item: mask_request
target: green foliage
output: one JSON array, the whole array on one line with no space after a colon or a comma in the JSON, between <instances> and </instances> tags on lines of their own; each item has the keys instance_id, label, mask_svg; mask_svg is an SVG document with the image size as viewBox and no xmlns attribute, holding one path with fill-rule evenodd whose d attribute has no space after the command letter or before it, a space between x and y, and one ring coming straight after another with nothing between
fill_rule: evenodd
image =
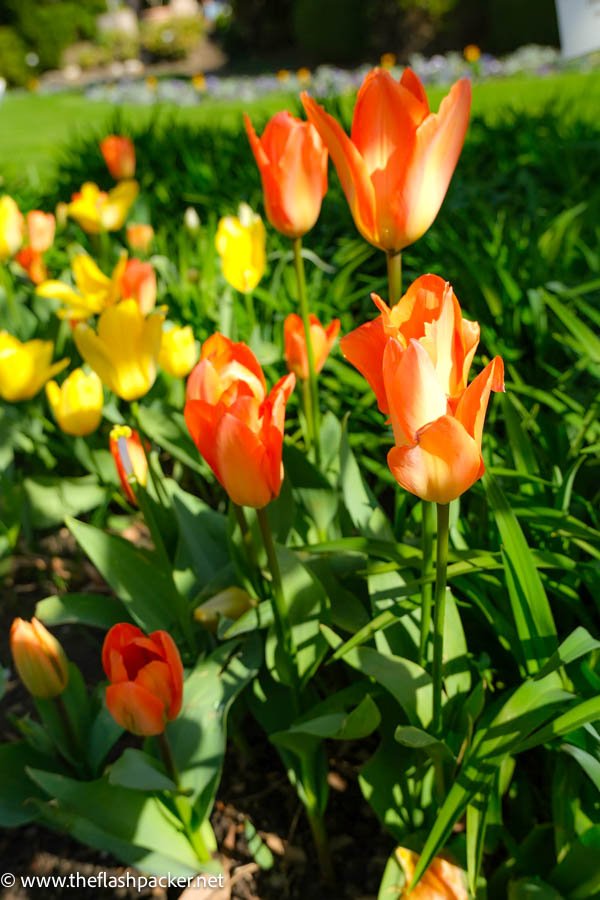
<instances>
[{"instance_id":1,"label":"green foliage","mask_svg":"<svg viewBox=\"0 0 600 900\"><path fill-rule=\"evenodd\" d=\"M8 7L11 12L15 27L22 39L39 56L39 66L42 70L59 67L63 51L79 37L88 39L95 37L95 17L101 6L97 3L81 4L66 0L58 2L39 2L39 0L9 0Z\"/></svg>"}]
</instances>

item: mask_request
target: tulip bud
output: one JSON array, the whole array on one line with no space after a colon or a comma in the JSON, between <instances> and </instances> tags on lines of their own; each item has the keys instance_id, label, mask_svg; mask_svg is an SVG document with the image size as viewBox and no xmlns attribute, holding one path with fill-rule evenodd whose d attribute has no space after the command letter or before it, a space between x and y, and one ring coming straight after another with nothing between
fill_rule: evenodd
<instances>
[{"instance_id":1,"label":"tulip bud","mask_svg":"<svg viewBox=\"0 0 600 900\"><path fill-rule=\"evenodd\" d=\"M261 217L252 210L248 204L242 203L239 207L237 217L231 216L224 217L219 221L215 242L216 248L221 258L223 274L228 283L237 290L243 293L252 292L263 276L266 266L266 231Z\"/></svg>"},{"instance_id":2,"label":"tulip bud","mask_svg":"<svg viewBox=\"0 0 600 900\"><path fill-rule=\"evenodd\" d=\"M5 195L0 198L0 261L5 261L14 255L22 244L24 232L24 219L14 199L7 195Z\"/></svg>"},{"instance_id":3,"label":"tulip bud","mask_svg":"<svg viewBox=\"0 0 600 900\"><path fill-rule=\"evenodd\" d=\"M135 149L132 141L128 138L114 135L110 135L100 142L100 149L110 173L115 180L130 179L135 175L136 164Z\"/></svg>"},{"instance_id":4,"label":"tulip bud","mask_svg":"<svg viewBox=\"0 0 600 900\"><path fill-rule=\"evenodd\" d=\"M33 696L42 699L50 699L59 696L66 688L69 680L68 661L61 645L35 617L29 622L17 617L12 624L10 634L10 645L15 667L23 684Z\"/></svg>"},{"instance_id":5,"label":"tulip bud","mask_svg":"<svg viewBox=\"0 0 600 900\"><path fill-rule=\"evenodd\" d=\"M104 400L101 380L94 371L87 375L80 367L71 372L60 387L55 380L46 384L46 395L53 414L60 428L67 434L78 436L87 436L97 429L101 420Z\"/></svg>"},{"instance_id":6,"label":"tulip bud","mask_svg":"<svg viewBox=\"0 0 600 900\"><path fill-rule=\"evenodd\" d=\"M183 689L183 668L177 647L167 631L157 631L146 636L138 627L128 623L121 623L112 627L106 636L102 652L102 664L110 684L106 691L106 703L108 710L119 725L134 734L144 736L163 734L167 722L176 718L181 709Z\"/></svg>"},{"instance_id":7,"label":"tulip bud","mask_svg":"<svg viewBox=\"0 0 600 900\"><path fill-rule=\"evenodd\" d=\"M236 586L232 586L218 593L194 610L194 618L204 626L209 632L216 633L220 617L235 621L256 604L256 600L250 597L247 592Z\"/></svg>"},{"instance_id":8,"label":"tulip bud","mask_svg":"<svg viewBox=\"0 0 600 900\"><path fill-rule=\"evenodd\" d=\"M191 327L186 325L185 327L174 327L163 333L158 365L175 378L182 378L187 376L198 360L198 348Z\"/></svg>"},{"instance_id":9,"label":"tulip bud","mask_svg":"<svg viewBox=\"0 0 600 900\"><path fill-rule=\"evenodd\" d=\"M284 323L284 350L286 362L289 371L293 372L299 378L305 380L309 379L309 369L304 326L301 318L295 314L289 314ZM316 373L320 372L334 344L340 329L340 319L335 319L325 328L321 325L316 316L311 314L309 318L310 324L310 337L312 345L315 369Z\"/></svg>"},{"instance_id":10,"label":"tulip bud","mask_svg":"<svg viewBox=\"0 0 600 900\"><path fill-rule=\"evenodd\" d=\"M36 339L23 342L5 331L0 331L0 397L7 402L17 402L30 399L38 393L47 381L68 365L69 360L65 359L53 364L51 362L54 349L53 342Z\"/></svg>"},{"instance_id":11,"label":"tulip bud","mask_svg":"<svg viewBox=\"0 0 600 900\"><path fill-rule=\"evenodd\" d=\"M123 490L129 501L134 505L138 504L130 483L131 478L143 487L147 484L148 468L148 462L142 442L138 433L126 425L118 425L113 427L110 433L109 444L112 453Z\"/></svg>"},{"instance_id":12,"label":"tulip bud","mask_svg":"<svg viewBox=\"0 0 600 900\"><path fill-rule=\"evenodd\" d=\"M184 224L187 230L191 233L196 233L200 229L201 223L198 213L193 207L189 207L185 210L184 217Z\"/></svg>"},{"instance_id":13,"label":"tulip bud","mask_svg":"<svg viewBox=\"0 0 600 900\"><path fill-rule=\"evenodd\" d=\"M149 251L154 239L154 230L152 226L148 224L138 223L132 223L126 227L126 237L129 248L133 251L145 254Z\"/></svg>"},{"instance_id":14,"label":"tulip bud","mask_svg":"<svg viewBox=\"0 0 600 900\"><path fill-rule=\"evenodd\" d=\"M52 245L54 240L56 224L55 216L51 213L45 213L39 210L34 210L27 213L26 220L29 245L35 253L45 253Z\"/></svg>"}]
</instances>

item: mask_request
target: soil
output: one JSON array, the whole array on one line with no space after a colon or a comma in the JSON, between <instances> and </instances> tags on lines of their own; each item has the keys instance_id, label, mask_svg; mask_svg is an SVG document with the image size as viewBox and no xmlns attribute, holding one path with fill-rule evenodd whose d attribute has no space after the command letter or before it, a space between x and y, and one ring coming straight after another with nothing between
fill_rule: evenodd
<instances>
[{"instance_id":1,"label":"soil","mask_svg":"<svg viewBox=\"0 0 600 900\"><path fill-rule=\"evenodd\" d=\"M0 869L16 875L15 886L0 886L0 900L52 900L63 897L100 900L154 897L162 900L300 900L375 900L382 873L393 845L361 794L356 777L370 750L337 743L330 746L330 802L326 819L336 875L335 887L325 887L320 881L307 820L276 754L252 721L244 722L245 749L230 745L212 821L218 841L221 861L226 874L226 886L221 890L185 889L137 889L22 887L21 875L121 875L133 872L108 855L89 849L68 837L34 825L0 831ZM0 613L0 663L9 669L8 632L15 615L30 618L39 599L63 591L110 591L94 568L79 554L69 533L64 529L40 541L33 552L20 547L5 582L4 597ZM65 625L55 630L69 657L79 665L91 685L102 678L99 662L102 634L91 629ZM0 741L15 739L16 733L10 719L31 710L30 699L18 680L11 675L7 691L0 705ZM248 848L243 830L247 819L255 826L276 861L271 869L260 870Z\"/></svg>"}]
</instances>

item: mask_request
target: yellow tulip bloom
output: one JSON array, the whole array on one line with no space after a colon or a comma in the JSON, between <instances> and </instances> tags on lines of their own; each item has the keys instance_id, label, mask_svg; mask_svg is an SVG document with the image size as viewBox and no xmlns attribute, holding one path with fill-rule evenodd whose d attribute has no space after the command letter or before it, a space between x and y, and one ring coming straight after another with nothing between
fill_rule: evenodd
<instances>
[{"instance_id":1,"label":"yellow tulip bloom","mask_svg":"<svg viewBox=\"0 0 600 900\"><path fill-rule=\"evenodd\" d=\"M216 237L216 248L221 258L224 277L233 287L243 293L251 292L262 278L266 267L266 234L264 225L260 216L253 212L247 204L241 203L238 212L238 217L228 216L221 219L218 226Z\"/></svg>"},{"instance_id":2,"label":"yellow tulip bloom","mask_svg":"<svg viewBox=\"0 0 600 900\"><path fill-rule=\"evenodd\" d=\"M144 317L136 301L129 298L109 307L102 312L98 322L97 333L87 324L79 323L74 330L75 343L82 357L97 372L104 384L118 396L127 401L137 400L148 392L154 383L157 372L157 363L161 343L164 314L160 311Z\"/></svg>"},{"instance_id":3,"label":"yellow tulip bloom","mask_svg":"<svg viewBox=\"0 0 600 900\"><path fill-rule=\"evenodd\" d=\"M175 327L163 332L159 360L160 367L173 377L182 378L187 376L197 361L199 354L192 330L190 326Z\"/></svg>"},{"instance_id":4,"label":"yellow tulip bloom","mask_svg":"<svg viewBox=\"0 0 600 900\"><path fill-rule=\"evenodd\" d=\"M139 193L139 184L134 180L124 180L108 192L101 191L97 185L91 182L86 182L82 187L80 192L74 195L68 207L69 216L75 220L87 233L95 234L107 231L116 231L123 227L130 209Z\"/></svg>"},{"instance_id":5,"label":"yellow tulip bloom","mask_svg":"<svg viewBox=\"0 0 600 900\"><path fill-rule=\"evenodd\" d=\"M24 219L14 199L7 195L0 197L0 261L5 261L12 257L18 250L22 244L24 233Z\"/></svg>"},{"instance_id":6,"label":"yellow tulip bloom","mask_svg":"<svg viewBox=\"0 0 600 900\"><path fill-rule=\"evenodd\" d=\"M64 359L55 363L51 363L54 347L52 341L43 341L38 339L22 342L3 330L0 334L0 397L9 402L16 402L29 399L36 395L47 381L68 365L69 359Z\"/></svg>"},{"instance_id":7,"label":"yellow tulip bloom","mask_svg":"<svg viewBox=\"0 0 600 900\"><path fill-rule=\"evenodd\" d=\"M42 297L59 300L63 305L56 313L61 319L74 320L82 320L101 313L105 308L114 304L122 297L122 279L127 263L127 255L123 254L109 277L102 272L91 257L86 254L80 254L74 257L71 267L76 287L58 280L48 280L39 285L36 292Z\"/></svg>"},{"instance_id":8,"label":"yellow tulip bloom","mask_svg":"<svg viewBox=\"0 0 600 900\"><path fill-rule=\"evenodd\" d=\"M56 381L51 381L46 384L46 395L54 417L62 431L68 434L76 436L87 436L96 430L100 424L104 399L101 380L95 372L86 374L80 367L70 373L60 387Z\"/></svg>"}]
</instances>

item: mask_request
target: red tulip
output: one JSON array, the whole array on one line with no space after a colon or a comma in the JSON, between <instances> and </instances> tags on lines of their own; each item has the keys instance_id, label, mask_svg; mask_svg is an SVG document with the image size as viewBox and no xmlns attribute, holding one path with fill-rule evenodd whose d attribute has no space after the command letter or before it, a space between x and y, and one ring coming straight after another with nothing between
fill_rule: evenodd
<instances>
[{"instance_id":1,"label":"red tulip","mask_svg":"<svg viewBox=\"0 0 600 900\"><path fill-rule=\"evenodd\" d=\"M17 262L26 273L32 283L38 285L43 283L47 278L47 269L41 253L36 251L30 246L26 246L17 252L15 259Z\"/></svg>"},{"instance_id":2,"label":"red tulip","mask_svg":"<svg viewBox=\"0 0 600 900\"><path fill-rule=\"evenodd\" d=\"M284 350L286 362L289 371L293 372L299 378L305 380L309 378L309 372L305 334L302 319L297 314L291 314L286 317L284 324ZM340 319L334 319L325 329L320 323L317 316L310 314L310 333L315 365L315 373L320 372L334 344L340 329Z\"/></svg>"},{"instance_id":3,"label":"red tulip","mask_svg":"<svg viewBox=\"0 0 600 900\"><path fill-rule=\"evenodd\" d=\"M420 238L433 222L441 206L461 151L468 123L471 98L470 82L465 78L457 82L443 101L437 114L431 114L423 85L411 68L405 70L399 82L386 70L377 68L368 74L358 94L354 113L351 136L347 136L337 121L304 92L302 99L308 118L318 130L334 163L358 230L367 241L390 253L397 253Z\"/></svg>"},{"instance_id":4,"label":"red tulip","mask_svg":"<svg viewBox=\"0 0 600 900\"><path fill-rule=\"evenodd\" d=\"M277 113L269 122L261 138L257 136L248 116L244 116L247 134L261 175L267 216L272 226L289 238L300 238L315 225L319 215L323 198L327 190L327 151L317 130L309 123L296 118L286 111Z\"/></svg>"},{"instance_id":5,"label":"red tulip","mask_svg":"<svg viewBox=\"0 0 600 900\"><path fill-rule=\"evenodd\" d=\"M100 142L100 149L110 173L115 180L131 179L135 174L136 164L135 149L132 141L128 138L115 135L109 135Z\"/></svg>"},{"instance_id":6,"label":"red tulip","mask_svg":"<svg viewBox=\"0 0 600 900\"><path fill-rule=\"evenodd\" d=\"M112 627L106 636L102 652L102 664L107 677L111 683L106 692L106 704L112 716L120 726L134 734L148 736L162 734L168 721L177 717L182 706L183 669L178 649L169 634L164 631L156 631L147 636L136 626L125 622Z\"/></svg>"},{"instance_id":7,"label":"red tulip","mask_svg":"<svg viewBox=\"0 0 600 900\"><path fill-rule=\"evenodd\" d=\"M282 451L286 403L294 387L296 377L292 374L281 379L267 396L263 372L252 351L244 343L235 343L218 333L207 340L202 347L201 358L188 379L184 413L187 426L198 449L232 500L239 505L261 508L278 496L283 478Z\"/></svg>"}]
</instances>

